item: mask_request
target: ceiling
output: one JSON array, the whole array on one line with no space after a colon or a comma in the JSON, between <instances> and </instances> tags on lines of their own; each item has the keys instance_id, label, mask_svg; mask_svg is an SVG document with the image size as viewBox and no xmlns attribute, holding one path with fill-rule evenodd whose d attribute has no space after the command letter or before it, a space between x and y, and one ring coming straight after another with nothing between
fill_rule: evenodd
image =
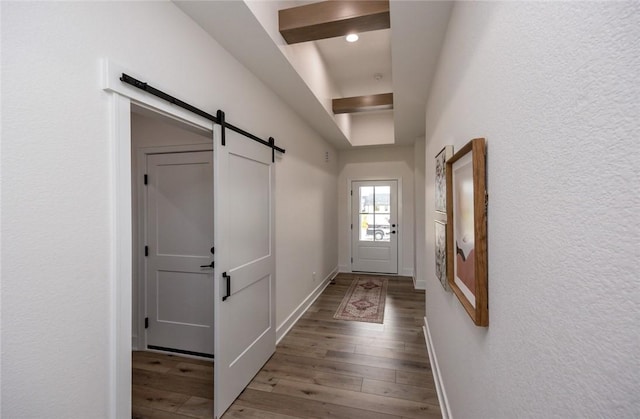
<instances>
[{"instance_id":1,"label":"ceiling","mask_svg":"<svg viewBox=\"0 0 640 419\"><path fill-rule=\"evenodd\" d=\"M392 70L391 55L391 29L359 33L359 41L352 43L346 42L344 37L331 38L314 41L323 59L332 78L343 97L347 97L392 92L391 74ZM375 74L380 74L380 79L376 81Z\"/></svg>"},{"instance_id":2,"label":"ceiling","mask_svg":"<svg viewBox=\"0 0 640 419\"><path fill-rule=\"evenodd\" d=\"M350 130L343 127L342 120L334 116L330 107L330 94L345 97L394 92L394 106L393 115L393 137L390 141L397 145L408 145L425 135L425 114L427 101L453 3L443 2L392 0L390 4L391 29L359 33L360 39L354 43L348 43L341 37L312 41L288 46L278 31L278 10L313 3L309 1L262 1L256 0L207 2L174 0L177 6L197 23L252 72L273 90L319 133L339 149L348 149L356 144L349 138ZM312 44L320 57L311 64L325 67L317 71L305 72L305 64L292 62L292 57L306 57L299 52L307 44ZM331 94L318 88L318 76L333 87ZM372 115L368 118L354 118L354 121L372 120L376 116ZM356 145L367 145L359 140Z\"/></svg>"}]
</instances>

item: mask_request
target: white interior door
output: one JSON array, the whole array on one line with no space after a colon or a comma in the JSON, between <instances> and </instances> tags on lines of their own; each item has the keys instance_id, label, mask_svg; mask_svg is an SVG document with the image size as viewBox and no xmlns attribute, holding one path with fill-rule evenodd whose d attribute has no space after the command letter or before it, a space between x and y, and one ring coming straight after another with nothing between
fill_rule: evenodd
<instances>
[{"instance_id":1,"label":"white interior door","mask_svg":"<svg viewBox=\"0 0 640 419\"><path fill-rule=\"evenodd\" d=\"M351 190L352 200L352 270L365 272L398 274L398 246L399 226L397 220L397 180L387 180L385 181L353 181Z\"/></svg>"},{"instance_id":2,"label":"white interior door","mask_svg":"<svg viewBox=\"0 0 640 419\"><path fill-rule=\"evenodd\" d=\"M215 357L214 415L219 419L230 405L275 351L275 285L273 171L271 149L226 129L226 146L221 145L220 126L216 125L214 131L214 148L215 226L216 259L215 276Z\"/></svg>"},{"instance_id":3,"label":"white interior door","mask_svg":"<svg viewBox=\"0 0 640 419\"><path fill-rule=\"evenodd\" d=\"M214 352L214 334L213 330L214 302L213 269L200 266L211 264L213 257L212 253L214 227L213 222L213 157L211 151L157 154L147 156L147 243L148 247L147 266L147 313L148 317L147 348L182 352L212 357Z\"/></svg>"}]
</instances>

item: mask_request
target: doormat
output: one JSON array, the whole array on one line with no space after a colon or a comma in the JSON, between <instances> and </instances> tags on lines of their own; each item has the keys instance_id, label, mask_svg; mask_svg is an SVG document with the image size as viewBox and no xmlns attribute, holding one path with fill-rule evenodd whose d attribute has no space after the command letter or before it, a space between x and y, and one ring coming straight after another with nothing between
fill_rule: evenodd
<instances>
[{"instance_id":1,"label":"doormat","mask_svg":"<svg viewBox=\"0 0 640 419\"><path fill-rule=\"evenodd\" d=\"M334 319L375 323L383 323L388 282L387 278L356 277L344 297L339 307L334 315Z\"/></svg>"}]
</instances>

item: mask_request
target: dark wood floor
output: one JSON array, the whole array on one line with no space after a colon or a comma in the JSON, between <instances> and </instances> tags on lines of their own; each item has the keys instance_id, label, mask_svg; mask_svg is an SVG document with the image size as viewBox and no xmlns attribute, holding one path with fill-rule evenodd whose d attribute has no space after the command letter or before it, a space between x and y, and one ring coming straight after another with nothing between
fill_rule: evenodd
<instances>
[{"instance_id":1,"label":"dark wood floor","mask_svg":"<svg viewBox=\"0 0 640 419\"><path fill-rule=\"evenodd\" d=\"M441 415L421 326L424 313L424 292L413 290L412 280L390 276L384 324L379 324L334 320L333 315L352 281L353 274L340 274L297 323L277 347L276 352L222 418L342 418L346 419L437 418ZM133 352L133 418L212 418L213 367L211 362L147 352Z\"/></svg>"},{"instance_id":2,"label":"dark wood floor","mask_svg":"<svg viewBox=\"0 0 640 419\"><path fill-rule=\"evenodd\" d=\"M213 409L213 362L151 352L134 351L132 359L132 417L137 419L148 418L164 419L201 417L206 418L211 418Z\"/></svg>"}]
</instances>

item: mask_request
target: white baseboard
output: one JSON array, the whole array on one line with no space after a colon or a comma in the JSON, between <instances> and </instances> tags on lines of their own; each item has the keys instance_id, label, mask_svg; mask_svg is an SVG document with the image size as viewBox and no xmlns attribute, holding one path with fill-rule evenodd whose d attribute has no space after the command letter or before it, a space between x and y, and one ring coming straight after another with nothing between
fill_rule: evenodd
<instances>
[{"instance_id":1,"label":"white baseboard","mask_svg":"<svg viewBox=\"0 0 640 419\"><path fill-rule=\"evenodd\" d=\"M440 371L429 328L426 316L425 315L423 330L428 351L432 371L434 378L437 393L443 419L452 419L451 411Z\"/></svg>"},{"instance_id":2,"label":"white baseboard","mask_svg":"<svg viewBox=\"0 0 640 419\"><path fill-rule=\"evenodd\" d=\"M132 343L131 347L134 351L138 350L138 337L136 336L132 336Z\"/></svg>"},{"instance_id":3,"label":"white baseboard","mask_svg":"<svg viewBox=\"0 0 640 419\"><path fill-rule=\"evenodd\" d=\"M338 272L351 273L352 271L349 265L339 265L338 268Z\"/></svg>"},{"instance_id":4,"label":"white baseboard","mask_svg":"<svg viewBox=\"0 0 640 419\"><path fill-rule=\"evenodd\" d=\"M424 280L417 280L414 275L413 279L414 287L414 289L419 290L426 290L426 281Z\"/></svg>"},{"instance_id":5,"label":"white baseboard","mask_svg":"<svg viewBox=\"0 0 640 419\"><path fill-rule=\"evenodd\" d=\"M400 275L405 276L412 277L414 276L414 272L413 269L409 268L403 268L401 272L403 273Z\"/></svg>"},{"instance_id":6,"label":"white baseboard","mask_svg":"<svg viewBox=\"0 0 640 419\"><path fill-rule=\"evenodd\" d=\"M339 269L337 266L303 301L282 323L276 330L276 344L280 342L282 339L305 312L310 307L329 284L334 277L338 274Z\"/></svg>"}]
</instances>

